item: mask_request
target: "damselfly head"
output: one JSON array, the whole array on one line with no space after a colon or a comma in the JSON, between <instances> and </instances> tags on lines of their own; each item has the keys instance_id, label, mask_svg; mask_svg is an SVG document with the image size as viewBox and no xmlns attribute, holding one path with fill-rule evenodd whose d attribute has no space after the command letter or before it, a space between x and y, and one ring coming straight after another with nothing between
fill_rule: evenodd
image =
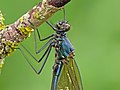
<instances>
[{"instance_id":1,"label":"damselfly head","mask_svg":"<svg viewBox=\"0 0 120 90\"><path fill-rule=\"evenodd\" d=\"M68 22L64 20L65 21L59 21L55 26L58 30L58 31L62 32L66 32L70 30L70 24L68 24Z\"/></svg>"}]
</instances>

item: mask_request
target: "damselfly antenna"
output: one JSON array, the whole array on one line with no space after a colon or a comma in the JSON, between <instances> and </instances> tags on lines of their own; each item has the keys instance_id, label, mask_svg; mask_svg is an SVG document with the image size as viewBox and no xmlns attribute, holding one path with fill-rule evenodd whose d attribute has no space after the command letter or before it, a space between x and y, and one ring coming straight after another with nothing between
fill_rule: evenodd
<instances>
[{"instance_id":1,"label":"damselfly antenna","mask_svg":"<svg viewBox=\"0 0 120 90\"><path fill-rule=\"evenodd\" d=\"M65 8L63 8L64 20L66 23L66 13Z\"/></svg>"}]
</instances>

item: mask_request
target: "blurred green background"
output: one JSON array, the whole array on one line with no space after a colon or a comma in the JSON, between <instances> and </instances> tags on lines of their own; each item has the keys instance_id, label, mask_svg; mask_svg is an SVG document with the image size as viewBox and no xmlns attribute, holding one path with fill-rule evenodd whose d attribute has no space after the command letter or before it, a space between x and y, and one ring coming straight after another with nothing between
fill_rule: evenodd
<instances>
[{"instance_id":1,"label":"blurred green background","mask_svg":"<svg viewBox=\"0 0 120 90\"><path fill-rule=\"evenodd\" d=\"M75 57L82 74L82 77L84 86L84 90L120 90L120 36L120 0L72 0L70 3L65 6L67 14L66 15L68 20L72 27L70 31L68 32L68 36L72 42L73 45L75 49L76 55ZM36 75L20 53L19 51L15 51L11 56L7 57L4 66L2 70L2 74L0 76L0 90L50 90L51 81L52 77L52 68L54 61L54 50L53 50L45 67L43 71L40 75ZM18 19L19 17L25 13L40 1L41 0L0 0L0 9L3 13L6 19L5 23L8 24L12 23ZM42 36L44 36L48 35L54 32L50 29L48 25L44 24L38 28L42 31ZM64 12L60 11L51 18L48 20L52 22L52 23L56 23L58 21L63 19L63 13ZM22 43L28 47L33 44L33 37L29 37L25 42ZM38 65L36 66L39 67L39 65L35 63L34 65Z\"/></svg>"}]
</instances>

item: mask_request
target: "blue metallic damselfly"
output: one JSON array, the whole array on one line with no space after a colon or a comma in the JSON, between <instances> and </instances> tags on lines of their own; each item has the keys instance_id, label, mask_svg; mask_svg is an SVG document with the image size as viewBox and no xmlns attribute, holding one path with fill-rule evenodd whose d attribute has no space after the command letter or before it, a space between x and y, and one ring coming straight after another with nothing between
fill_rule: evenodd
<instances>
[{"instance_id":1,"label":"blue metallic damselfly","mask_svg":"<svg viewBox=\"0 0 120 90\"><path fill-rule=\"evenodd\" d=\"M44 57L44 61L39 71L36 70L25 55L23 51L19 48L18 48L22 53L25 58L32 68L37 74L40 74L47 60L49 55L50 55L51 49L54 48L56 53L55 54L55 62L53 68L53 76L52 81L51 90L83 90L83 87L80 72L76 62L74 58L74 49L72 45L67 37L66 32L70 30L70 26L66 20L65 14L65 10L63 8L64 12L64 20L62 21L60 21L54 26L50 23L48 21L46 22L55 32L55 34L51 34L51 35L43 39L40 38L40 35L38 30L36 30L38 34L39 40L41 41L48 40L48 42L41 48L37 51L36 50L36 54L38 54L47 47L47 48L42 57L38 60L36 58L27 48L22 45L22 46L32 57L33 58L39 63ZM35 38L35 44L36 42L36 37L33 38ZM33 26L34 28L34 25L30 22ZM35 45L35 50L36 48L36 43ZM35 36L35 34L33 35Z\"/></svg>"}]
</instances>

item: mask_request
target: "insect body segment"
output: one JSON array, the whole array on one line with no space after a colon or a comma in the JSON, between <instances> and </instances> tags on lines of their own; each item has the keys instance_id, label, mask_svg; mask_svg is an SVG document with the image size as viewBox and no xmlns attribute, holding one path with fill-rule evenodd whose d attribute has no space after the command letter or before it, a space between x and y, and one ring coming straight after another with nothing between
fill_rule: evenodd
<instances>
[{"instance_id":1,"label":"insect body segment","mask_svg":"<svg viewBox=\"0 0 120 90\"><path fill-rule=\"evenodd\" d=\"M56 38L56 44L55 48L57 55L58 53L58 58L61 59L66 58L70 55L69 54L73 52L74 50L67 37L65 31L61 36L57 37ZM57 34L56 33L56 35L57 35Z\"/></svg>"}]
</instances>

